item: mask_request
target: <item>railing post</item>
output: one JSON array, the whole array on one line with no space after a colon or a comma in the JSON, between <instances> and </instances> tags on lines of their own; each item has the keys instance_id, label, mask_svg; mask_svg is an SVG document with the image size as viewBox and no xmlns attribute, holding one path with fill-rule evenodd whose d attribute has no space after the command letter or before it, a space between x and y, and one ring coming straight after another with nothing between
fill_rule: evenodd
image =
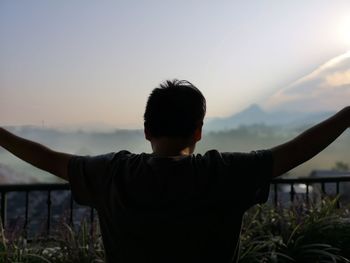
<instances>
[{"instance_id":1,"label":"railing post","mask_svg":"<svg viewBox=\"0 0 350 263\"><path fill-rule=\"evenodd\" d=\"M24 229L27 234L28 217L29 207L29 191L26 191L25 200L25 218Z\"/></svg>"},{"instance_id":2,"label":"railing post","mask_svg":"<svg viewBox=\"0 0 350 263\"><path fill-rule=\"evenodd\" d=\"M321 188L323 197L326 193L325 188L325 183L323 182L321 182Z\"/></svg>"},{"instance_id":3,"label":"railing post","mask_svg":"<svg viewBox=\"0 0 350 263\"><path fill-rule=\"evenodd\" d=\"M50 233L50 229L51 213L51 190L48 190L47 205L47 233L48 237Z\"/></svg>"},{"instance_id":4,"label":"railing post","mask_svg":"<svg viewBox=\"0 0 350 263\"><path fill-rule=\"evenodd\" d=\"M290 194L290 201L293 202L294 200L294 194L295 196L294 187L294 183L291 183L290 186L291 187Z\"/></svg>"},{"instance_id":5,"label":"railing post","mask_svg":"<svg viewBox=\"0 0 350 263\"><path fill-rule=\"evenodd\" d=\"M93 223L94 225L94 210L95 209L91 208L90 215L90 234L91 238L93 236L94 228Z\"/></svg>"},{"instance_id":6,"label":"railing post","mask_svg":"<svg viewBox=\"0 0 350 263\"><path fill-rule=\"evenodd\" d=\"M340 197L339 193L340 193L339 181L337 180L336 184L336 188L337 202L336 201L337 208L340 208L340 200L339 202Z\"/></svg>"},{"instance_id":7,"label":"railing post","mask_svg":"<svg viewBox=\"0 0 350 263\"><path fill-rule=\"evenodd\" d=\"M276 208L278 204L278 190L277 183L274 183L274 201Z\"/></svg>"},{"instance_id":8,"label":"railing post","mask_svg":"<svg viewBox=\"0 0 350 263\"><path fill-rule=\"evenodd\" d=\"M73 225L73 212L74 202L72 194L72 192L70 192L70 218L69 220L72 227Z\"/></svg>"},{"instance_id":9,"label":"railing post","mask_svg":"<svg viewBox=\"0 0 350 263\"><path fill-rule=\"evenodd\" d=\"M4 191L2 191L1 194L1 215L2 225L4 229L6 225L6 219L7 203L7 193Z\"/></svg>"}]
</instances>

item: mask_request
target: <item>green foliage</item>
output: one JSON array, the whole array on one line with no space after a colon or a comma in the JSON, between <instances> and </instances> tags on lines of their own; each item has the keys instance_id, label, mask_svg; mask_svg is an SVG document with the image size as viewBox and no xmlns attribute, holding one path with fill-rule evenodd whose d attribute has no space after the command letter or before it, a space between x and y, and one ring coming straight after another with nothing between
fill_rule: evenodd
<instances>
[{"instance_id":1,"label":"green foliage","mask_svg":"<svg viewBox=\"0 0 350 263\"><path fill-rule=\"evenodd\" d=\"M349 171L349 165L346 163L341 161L337 161L332 169L332 170L341 172L345 172Z\"/></svg>"},{"instance_id":2,"label":"green foliage","mask_svg":"<svg viewBox=\"0 0 350 263\"><path fill-rule=\"evenodd\" d=\"M267 205L257 206L247 212L243 224L241 243L240 263L272 263L276 262L287 263L295 262L299 263L338 262L350 262L350 211L345 207L337 209L337 199L324 199L321 203L313 204L307 204L300 202L288 207L274 207ZM98 227L94 223L94 231L90 232L90 225L83 221L78 230L67 224L63 224L53 232L50 237L39 237L29 242L25 237L25 233L11 234L5 232L0 223L0 263L71 263L104 262L104 252L100 233Z\"/></svg>"},{"instance_id":3,"label":"green foliage","mask_svg":"<svg viewBox=\"0 0 350 263\"><path fill-rule=\"evenodd\" d=\"M248 212L244 220L242 237L240 263L253 262L301 262L350 262L350 227L349 212L346 208L337 209L337 199L326 199L318 204L305 205L305 203L299 203L287 208L273 208L266 205L262 206L258 206Z\"/></svg>"},{"instance_id":4,"label":"green foliage","mask_svg":"<svg viewBox=\"0 0 350 263\"><path fill-rule=\"evenodd\" d=\"M43 246L32 246L30 249L27 244L27 240L21 235L17 237L10 240L6 237L5 232L2 223L0 219L0 263L52 263L42 255L44 248Z\"/></svg>"},{"instance_id":5,"label":"green foliage","mask_svg":"<svg viewBox=\"0 0 350 263\"><path fill-rule=\"evenodd\" d=\"M28 242L26 238L24 238L25 234L21 233L17 236L11 238L11 240L5 237L5 232L1 224L0 227L0 263L83 263L95 263L104 262L104 252L100 233L98 231L94 231L91 236L89 225L84 221L83 221L78 231L74 231L72 227L67 224L63 224L60 228L56 230L54 235L50 237L40 237Z\"/></svg>"},{"instance_id":6,"label":"green foliage","mask_svg":"<svg viewBox=\"0 0 350 263\"><path fill-rule=\"evenodd\" d=\"M80 228L78 232L74 231L72 227L67 224L63 224L63 228L57 233L57 237L53 243L56 245L55 249L50 251L50 253L48 256L53 262L57 263L72 262L72 263L79 262L83 263L88 262L104 262L104 253L101 236L98 231L94 231L91 236L90 229L87 223L83 221ZM94 229L97 229L96 225L94 225Z\"/></svg>"}]
</instances>

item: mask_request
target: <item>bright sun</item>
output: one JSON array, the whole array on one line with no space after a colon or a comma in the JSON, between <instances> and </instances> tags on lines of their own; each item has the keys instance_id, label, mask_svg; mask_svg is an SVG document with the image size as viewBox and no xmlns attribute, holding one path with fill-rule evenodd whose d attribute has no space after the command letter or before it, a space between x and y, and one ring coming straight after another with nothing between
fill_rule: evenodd
<instances>
[{"instance_id":1,"label":"bright sun","mask_svg":"<svg viewBox=\"0 0 350 263\"><path fill-rule=\"evenodd\" d=\"M346 44L350 45L350 16L347 16L341 21L339 29L339 33L340 37Z\"/></svg>"}]
</instances>

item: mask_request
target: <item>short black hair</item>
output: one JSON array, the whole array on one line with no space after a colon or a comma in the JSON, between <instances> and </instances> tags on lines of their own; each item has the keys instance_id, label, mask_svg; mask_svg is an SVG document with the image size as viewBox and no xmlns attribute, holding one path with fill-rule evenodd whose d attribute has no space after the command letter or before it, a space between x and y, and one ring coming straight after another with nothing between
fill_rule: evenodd
<instances>
[{"instance_id":1,"label":"short black hair","mask_svg":"<svg viewBox=\"0 0 350 263\"><path fill-rule=\"evenodd\" d=\"M193 135L199 123L203 122L206 111L206 101L202 93L193 84L186 80L167 80L152 91L148 99L144 115L144 125L152 137L158 138L163 136L172 137L178 137L187 138L192 135Z\"/></svg>"}]
</instances>

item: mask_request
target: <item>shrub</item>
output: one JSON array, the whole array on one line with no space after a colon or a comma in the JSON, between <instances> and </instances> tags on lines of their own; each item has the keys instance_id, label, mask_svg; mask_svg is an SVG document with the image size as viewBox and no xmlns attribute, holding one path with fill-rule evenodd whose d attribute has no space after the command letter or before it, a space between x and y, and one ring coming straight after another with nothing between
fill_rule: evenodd
<instances>
[{"instance_id":1,"label":"shrub","mask_svg":"<svg viewBox=\"0 0 350 263\"><path fill-rule=\"evenodd\" d=\"M289 207L279 207L275 208L268 205L258 206L248 211L244 219L241 242L241 249L240 262L301 262L350 262L350 229L349 210L345 208L339 209L336 206L338 199L324 199L321 203L307 205L303 202L296 203Z\"/></svg>"},{"instance_id":2,"label":"shrub","mask_svg":"<svg viewBox=\"0 0 350 263\"><path fill-rule=\"evenodd\" d=\"M338 262L350 262L350 211L345 207L337 209L337 199L325 199L320 203L307 205L303 202L298 202L288 207L273 207L269 205L263 205L257 206L247 212L244 220L242 229L240 263L269 263L277 262L286 263L295 262L299 263ZM100 233L98 227L94 225L94 231L90 232L90 225L83 221L78 230L74 230L70 225L63 223L53 233L50 237L43 236L35 238L30 242L26 239L24 232L6 234L0 223L0 263L10 262L37 263L55 263L104 262L104 252Z\"/></svg>"},{"instance_id":3,"label":"shrub","mask_svg":"<svg viewBox=\"0 0 350 263\"><path fill-rule=\"evenodd\" d=\"M104 262L104 252L100 233L96 230L91 234L87 223L83 221L78 231L74 231L72 227L64 223L49 237L45 236L38 237L28 242L24 232L11 235L11 239L6 238L5 232L1 224L0 227L0 263L11 262L22 263L81 263Z\"/></svg>"}]
</instances>

